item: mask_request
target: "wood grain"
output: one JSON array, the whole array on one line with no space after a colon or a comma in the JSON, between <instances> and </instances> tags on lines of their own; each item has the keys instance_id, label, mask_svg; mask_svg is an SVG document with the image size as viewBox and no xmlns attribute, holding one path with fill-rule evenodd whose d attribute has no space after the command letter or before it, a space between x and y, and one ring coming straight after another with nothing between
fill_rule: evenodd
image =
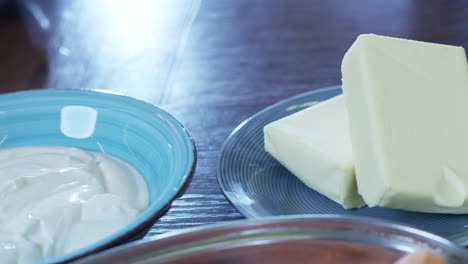
<instances>
[{"instance_id":1,"label":"wood grain","mask_svg":"<svg viewBox=\"0 0 468 264\"><path fill-rule=\"evenodd\" d=\"M192 183L185 195L175 201L168 213L157 222L147 237L160 233L213 223L244 218L227 202L219 189L216 178L216 166L222 144L235 127L247 118L269 105L297 94L321 87L339 84L341 79L340 66L343 55L359 33L373 33L463 46L468 48L468 1L414 0L317 1L247 0L226 1L222 0L186 1L118 1L41 1L23 0L0 6L0 92L5 93L19 90L53 88L80 89L105 89L120 92L155 104L171 112L185 124L193 135L198 148L198 166Z\"/></svg>"}]
</instances>

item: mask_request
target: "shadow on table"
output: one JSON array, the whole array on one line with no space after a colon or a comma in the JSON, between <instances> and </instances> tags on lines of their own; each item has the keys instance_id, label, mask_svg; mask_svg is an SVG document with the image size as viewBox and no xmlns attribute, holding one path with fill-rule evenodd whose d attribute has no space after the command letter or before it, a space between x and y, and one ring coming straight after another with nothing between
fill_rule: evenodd
<instances>
[{"instance_id":1,"label":"shadow on table","mask_svg":"<svg viewBox=\"0 0 468 264\"><path fill-rule=\"evenodd\" d=\"M18 1L10 1L0 0L0 93L4 93L38 88L43 86L47 80L48 68L47 55L47 51L37 46L31 38L26 24L24 19L25 15Z\"/></svg>"}]
</instances>

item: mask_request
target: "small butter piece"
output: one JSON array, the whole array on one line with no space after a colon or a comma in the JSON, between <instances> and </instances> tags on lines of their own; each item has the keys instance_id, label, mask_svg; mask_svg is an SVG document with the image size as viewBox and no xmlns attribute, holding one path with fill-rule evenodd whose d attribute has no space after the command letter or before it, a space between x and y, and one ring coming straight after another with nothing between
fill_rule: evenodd
<instances>
[{"instance_id":1,"label":"small butter piece","mask_svg":"<svg viewBox=\"0 0 468 264\"><path fill-rule=\"evenodd\" d=\"M368 34L360 36L345 55L342 63L343 89L350 122L350 133L359 192L369 206L381 206L425 212L442 213L468 213L468 202L466 192L468 185L468 69L464 48L380 36Z\"/></svg>"},{"instance_id":2,"label":"small butter piece","mask_svg":"<svg viewBox=\"0 0 468 264\"><path fill-rule=\"evenodd\" d=\"M466 193L464 184L462 178L455 174L452 170L448 168L444 168L443 172L440 176L439 180L436 183L436 189L434 195L434 203L442 207L444 207L451 208L449 207L457 208L461 207L465 201Z\"/></svg>"},{"instance_id":3,"label":"small butter piece","mask_svg":"<svg viewBox=\"0 0 468 264\"><path fill-rule=\"evenodd\" d=\"M348 129L348 122L342 94L333 98L315 105L276 121L264 127L265 150L308 186L339 203L345 208L352 208L361 207L365 205L358 193L354 173L354 168Z\"/></svg>"},{"instance_id":4,"label":"small butter piece","mask_svg":"<svg viewBox=\"0 0 468 264\"><path fill-rule=\"evenodd\" d=\"M417 250L417 251L410 253L409 253L405 255L396 262L394 263L397 264L447 264L447 263L444 258L441 257L435 254L428 250Z\"/></svg>"}]
</instances>

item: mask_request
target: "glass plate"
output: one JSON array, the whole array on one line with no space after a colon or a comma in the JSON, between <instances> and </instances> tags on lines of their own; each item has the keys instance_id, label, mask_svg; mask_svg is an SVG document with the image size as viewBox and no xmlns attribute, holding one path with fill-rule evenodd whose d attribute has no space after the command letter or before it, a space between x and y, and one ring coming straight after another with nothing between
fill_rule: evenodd
<instances>
[{"instance_id":1,"label":"glass plate","mask_svg":"<svg viewBox=\"0 0 468 264\"><path fill-rule=\"evenodd\" d=\"M440 235L462 245L468 245L468 232L465 226L468 225L468 215L430 214L375 207L348 210L344 209L337 203L309 188L292 174L272 157L264 151L263 127L271 122L341 93L341 86L335 86L304 93L277 103L261 111L248 119L238 126L227 139L223 146L218 164L217 176L220 187L227 198L245 217L250 218L279 215L318 214L332 214L360 216L364 216L387 220L410 226Z\"/></svg>"}]
</instances>

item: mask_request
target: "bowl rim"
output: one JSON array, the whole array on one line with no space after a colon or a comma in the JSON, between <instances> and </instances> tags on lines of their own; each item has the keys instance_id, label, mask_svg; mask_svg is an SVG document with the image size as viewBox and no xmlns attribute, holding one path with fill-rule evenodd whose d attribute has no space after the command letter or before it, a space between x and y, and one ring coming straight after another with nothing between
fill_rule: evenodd
<instances>
[{"instance_id":1,"label":"bowl rim","mask_svg":"<svg viewBox=\"0 0 468 264\"><path fill-rule=\"evenodd\" d=\"M137 236L147 232L155 222L165 214L171 208L173 201L180 197L185 193L193 179L197 165L198 157L196 144L193 137L187 128L177 117L165 110L153 104L115 91L98 89L77 89L55 88L45 88L47 89L24 90L0 94L0 99L17 98L30 95L39 94L47 95L48 94L59 94L65 96L70 96L74 94L87 95L100 95L105 101L114 98L118 98L126 100L141 106L152 108L159 112L161 112L170 117L181 129L181 134L188 142L190 146L188 154L190 158L185 175L181 175L182 181L181 185L178 187L178 191L169 196L168 200L158 209L146 219L142 219L140 224L129 230L121 231L130 225L135 219L117 231L107 236L115 236L106 241L100 242L103 238L98 241L85 246L78 249L62 255L40 260L39 263L68 263L85 257L120 245L131 240Z\"/></svg>"},{"instance_id":2,"label":"bowl rim","mask_svg":"<svg viewBox=\"0 0 468 264\"><path fill-rule=\"evenodd\" d=\"M185 250L185 254L205 252L216 247L222 249L219 242L229 243L245 235L265 234L271 231L280 232L290 225L300 229L302 225L326 223L333 227L333 223L349 225L345 228L351 229L355 224L361 232L370 232L384 236L384 234L396 236L400 235L407 239L415 239L414 244L420 244L423 240L433 247L438 247L458 259L468 263L468 252L458 245L444 238L428 232L391 221L359 216L346 216L335 214L318 214L316 215L294 215L272 216L255 219L244 219L199 226L163 234L154 237L149 240L132 242L118 246L78 260L73 264L88 264L106 263L127 257L147 253L154 257L157 253L158 259L150 259L157 262L172 259L179 252ZM197 248L192 252L187 249L189 245ZM136 257L136 260L143 260Z\"/></svg>"}]
</instances>

